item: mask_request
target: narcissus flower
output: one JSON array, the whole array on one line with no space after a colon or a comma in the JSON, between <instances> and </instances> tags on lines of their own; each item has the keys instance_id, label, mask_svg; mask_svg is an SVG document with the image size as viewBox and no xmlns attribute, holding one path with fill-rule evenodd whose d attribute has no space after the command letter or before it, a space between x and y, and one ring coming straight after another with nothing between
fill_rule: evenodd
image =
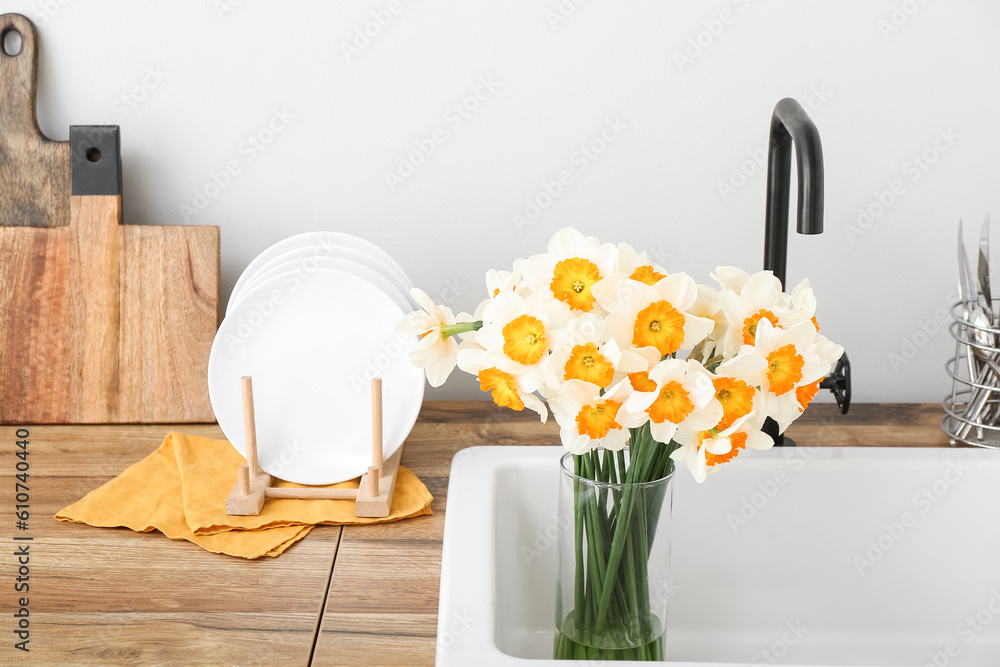
<instances>
[{"instance_id":1,"label":"narcissus flower","mask_svg":"<svg viewBox=\"0 0 1000 667\"><path fill-rule=\"evenodd\" d=\"M682 424L693 430L707 430L716 425L723 417L723 408L717 401L713 401L715 392L711 377L700 364L694 361L669 359L660 362L649 371L647 377L656 386L652 391L631 393L622 422L630 427L639 427L649 420L651 436L659 442L668 443Z\"/></svg>"},{"instance_id":2,"label":"narcissus flower","mask_svg":"<svg viewBox=\"0 0 1000 667\"><path fill-rule=\"evenodd\" d=\"M696 283L686 274L678 273L669 275L652 286L630 279L621 280L618 284L618 304L606 319L606 336L615 339L620 348L651 346L657 349L662 356L670 355L680 350L691 349L709 334L716 326L713 320L694 315L690 311L699 298Z\"/></svg>"},{"instance_id":3,"label":"narcissus flower","mask_svg":"<svg viewBox=\"0 0 1000 667\"><path fill-rule=\"evenodd\" d=\"M477 377L482 391L489 392L496 405L519 411L527 408L538 413L543 423L547 418L547 412L544 402L532 393L540 389L540 382L535 374L522 372L520 366L503 356L488 352L482 349L469 347L458 352L457 363L460 369Z\"/></svg>"},{"instance_id":4,"label":"narcissus flower","mask_svg":"<svg viewBox=\"0 0 1000 667\"><path fill-rule=\"evenodd\" d=\"M456 334L472 331L472 326L460 326L470 320L471 316L462 312L456 317L448 307L435 304L421 289L413 288L410 294L423 310L414 311L408 314L396 324L395 331L406 334L417 335L422 338L410 353L409 359L416 367L424 369L429 383L433 387L442 386L455 367L457 353L460 342Z\"/></svg>"},{"instance_id":5,"label":"narcissus flower","mask_svg":"<svg viewBox=\"0 0 1000 667\"><path fill-rule=\"evenodd\" d=\"M773 440L766 434L760 431L761 418L752 413L736 420L728 429L700 431L685 428L679 429L674 439L682 445L671 454L671 458L678 462L684 462L698 483L704 482L708 473L718 470L718 466L733 459L746 447L759 450L769 449L773 444Z\"/></svg>"},{"instance_id":6,"label":"narcissus flower","mask_svg":"<svg viewBox=\"0 0 1000 667\"><path fill-rule=\"evenodd\" d=\"M633 349L621 350L614 340L606 340L604 336L604 319L595 314L585 313L571 320L566 327L552 335L553 349L542 372L544 381L553 388L558 388L563 382L575 379L592 383L603 389L616 383L630 373L648 370L649 366L647 359Z\"/></svg>"},{"instance_id":7,"label":"narcissus flower","mask_svg":"<svg viewBox=\"0 0 1000 667\"><path fill-rule=\"evenodd\" d=\"M527 287L534 294L543 294L564 304L574 313L592 312L596 305L596 298L591 291L594 284L612 273L615 257L615 247L610 244L602 244L594 237L585 237L578 231L572 228L564 228L554 235L548 245L548 252L530 257L521 263L520 268Z\"/></svg>"},{"instance_id":8,"label":"narcissus flower","mask_svg":"<svg viewBox=\"0 0 1000 667\"><path fill-rule=\"evenodd\" d=\"M826 375L843 352L843 348L828 341L817 333L810 320L788 329L773 328L769 322L763 321L758 326L753 353L764 359L766 365L762 382L761 408L767 416L774 418L782 432L798 417L802 410L798 388L815 384ZM745 346L740 352L749 352L749 346Z\"/></svg>"},{"instance_id":9,"label":"narcissus flower","mask_svg":"<svg viewBox=\"0 0 1000 667\"><path fill-rule=\"evenodd\" d=\"M600 447L614 451L621 450L628 443L629 431L619 420L623 405L632 391L628 381L621 382L608 389L603 395L597 385L579 380L570 380L563 384L556 395L549 398L549 405L560 427L560 435L563 446L574 454L583 454Z\"/></svg>"},{"instance_id":10,"label":"narcissus flower","mask_svg":"<svg viewBox=\"0 0 1000 667\"><path fill-rule=\"evenodd\" d=\"M503 291L482 309L483 327L476 333L475 340L483 348L493 353L502 355L520 366L519 373L528 368L540 369L539 365L549 354L552 317L546 308L544 300L533 295L526 299L512 291Z\"/></svg>"},{"instance_id":11,"label":"narcissus flower","mask_svg":"<svg viewBox=\"0 0 1000 667\"><path fill-rule=\"evenodd\" d=\"M650 260L645 252L639 253L627 243L620 243L616 249L613 273L605 276L592 287L592 292L601 306L606 311L610 311L617 305L618 293L618 283L624 279L631 279L652 286L667 276L667 270Z\"/></svg>"}]
</instances>

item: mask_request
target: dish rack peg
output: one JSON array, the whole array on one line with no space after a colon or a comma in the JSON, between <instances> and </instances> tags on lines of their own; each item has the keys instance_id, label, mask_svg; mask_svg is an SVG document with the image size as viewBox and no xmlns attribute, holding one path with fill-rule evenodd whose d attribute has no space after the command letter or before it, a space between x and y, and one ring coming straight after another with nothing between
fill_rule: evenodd
<instances>
[{"instance_id":1,"label":"dish rack peg","mask_svg":"<svg viewBox=\"0 0 1000 667\"><path fill-rule=\"evenodd\" d=\"M403 449L402 444L387 460L383 460L382 405L382 379L377 377L372 380L372 464L360 478L358 488L336 489L318 487L310 488L273 488L274 477L260 469L258 462L252 378L244 375L241 379L246 447L246 464L238 468L237 481L227 499L226 510L228 515L237 516L259 515L267 498L281 499L354 500L356 517L383 518L389 515Z\"/></svg>"}]
</instances>

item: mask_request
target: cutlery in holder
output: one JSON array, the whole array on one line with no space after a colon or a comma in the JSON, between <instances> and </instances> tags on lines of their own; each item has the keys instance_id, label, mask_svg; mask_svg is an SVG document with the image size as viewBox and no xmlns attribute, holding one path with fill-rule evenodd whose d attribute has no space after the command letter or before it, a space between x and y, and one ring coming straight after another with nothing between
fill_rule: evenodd
<instances>
[{"instance_id":1,"label":"cutlery in holder","mask_svg":"<svg viewBox=\"0 0 1000 667\"><path fill-rule=\"evenodd\" d=\"M949 326L949 332L956 342L955 356L946 363L946 369L953 381L952 393L941 402L945 412L941 422L942 429L951 439L952 444L962 443L975 446L1000 448L1000 332L1000 328L987 324L984 320L971 317L965 303L959 302L953 306L951 312L953 321Z\"/></svg>"}]
</instances>

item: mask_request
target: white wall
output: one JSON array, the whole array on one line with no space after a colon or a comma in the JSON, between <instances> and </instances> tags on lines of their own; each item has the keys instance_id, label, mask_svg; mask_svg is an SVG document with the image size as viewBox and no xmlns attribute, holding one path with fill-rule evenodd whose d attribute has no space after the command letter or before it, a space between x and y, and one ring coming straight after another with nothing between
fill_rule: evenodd
<instances>
[{"instance_id":1,"label":"white wall","mask_svg":"<svg viewBox=\"0 0 1000 667\"><path fill-rule=\"evenodd\" d=\"M426 292L458 309L472 309L484 295L483 272L541 250L551 233L564 225L649 250L672 271L685 270L702 282L720 262L757 270L762 260L765 170L744 161L765 147L771 110L778 99L790 95L809 105L822 136L826 161L826 234L790 239L789 282L809 276L820 300L822 331L845 346L854 365L855 401L939 401L950 385L942 367L954 348L936 321L956 298L955 223L964 217L970 242L986 212L1000 213L1000 6L992 0L713 1L707 2L556 0L349 2L234 0L8 0L3 8L33 17L42 37L37 114L46 135L66 140L69 124L118 123L122 128L127 223L181 224L198 190L216 194L189 222L222 226L223 300L242 269L260 250L283 237L308 230L335 229L363 235L389 250ZM531 224L518 230L511 219L564 168L573 181ZM390 188L384 175L439 127L444 140L410 177ZM582 169L580 147L596 139L608 122L622 124L606 151ZM353 54L344 47L390 6L399 11ZM875 220L859 225L859 207L878 209L879 194L896 182L898 195ZM478 397L471 378L460 378L429 397ZM478 90L483 99L460 125L448 111ZM233 160L240 170L226 187L214 193L210 179ZM743 165L753 174L725 197L718 189ZM273 123L280 129L259 152L246 142ZM912 160L924 153L935 162L922 172Z\"/></svg>"}]
</instances>

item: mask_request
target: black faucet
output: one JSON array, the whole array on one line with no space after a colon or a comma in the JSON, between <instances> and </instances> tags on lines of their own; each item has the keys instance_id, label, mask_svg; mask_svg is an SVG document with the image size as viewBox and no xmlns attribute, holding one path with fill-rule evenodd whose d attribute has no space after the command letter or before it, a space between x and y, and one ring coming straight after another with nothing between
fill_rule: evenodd
<instances>
[{"instance_id":1,"label":"black faucet","mask_svg":"<svg viewBox=\"0 0 1000 667\"><path fill-rule=\"evenodd\" d=\"M803 234L819 234L823 232L824 194L824 179L822 146L817 128L801 105L794 99L784 98L776 105L771 119L768 158L765 228L764 269L771 270L784 287L786 274L791 162L793 145L796 153L798 191L797 204L797 232ZM836 367L821 383L821 387L832 390L843 415L848 412L851 397L850 366L845 352ZM778 433L777 423L768 417L763 430L773 438L776 445L795 444Z\"/></svg>"},{"instance_id":2,"label":"black faucet","mask_svg":"<svg viewBox=\"0 0 1000 667\"><path fill-rule=\"evenodd\" d=\"M817 128L800 104L795 99L785 98L778 102L773 112L770 127L765 228L764 269L773 271L784 286L786 272L791 162L793 145L796 153L798 182L797 217L797 231L801 234L819 234L823 232L824 194L824 178L822 146Z\"/></svg>"}]
</instances>

